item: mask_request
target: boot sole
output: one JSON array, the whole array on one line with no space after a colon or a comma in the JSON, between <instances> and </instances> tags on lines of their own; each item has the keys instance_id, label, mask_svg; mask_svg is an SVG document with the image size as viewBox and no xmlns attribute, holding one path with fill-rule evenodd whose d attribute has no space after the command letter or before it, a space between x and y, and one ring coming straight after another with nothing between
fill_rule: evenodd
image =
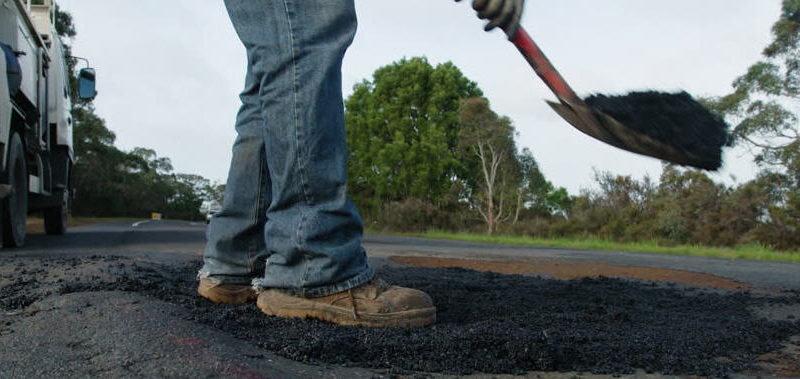
<instances>
[{"instance_id":1,"label":"boot sole","mask_svg":"<svg viewBox=\"0 0 800 379\"><path fill-rule=\"evenodd\" d=\"M224 290L217 287L212 284L201 281L197 291L199 295L215 303L232 304L243 304L255 300L258 295L252 287L243 288L239 290Z\"/></svg>"},{"instance_id":2,"label":"boot sole","mask_svg":"<svg viewBox=\"0 0 800 379\"><path fill-rule=\"evenodd\" d=\"M274 291L267 291L260 294L257 301L258 308L267 315L285 318L315 319L340 325L351 326L380 327L425 327L436 322L436 307L389 313L375 313L359 312L357 320L351 310L327 304L320 303L293 297L291 302L284 301L287 295Z\"/></svg>"}]
</instances>

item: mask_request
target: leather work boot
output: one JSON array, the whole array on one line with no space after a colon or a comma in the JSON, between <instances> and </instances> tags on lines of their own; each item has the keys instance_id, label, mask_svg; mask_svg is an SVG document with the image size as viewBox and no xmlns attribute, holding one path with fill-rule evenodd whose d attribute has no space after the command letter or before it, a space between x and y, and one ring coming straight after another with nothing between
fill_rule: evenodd
<instances>
[{"instance_id":1,"label":"leather work boot","mask_svg":"<svg viewBox=\"0 0 800 379\"><path fill-rule=\"evenodd\" d=\"M294 296L278 290L267 290L260 293L256 305L268 315L286 318L311 318L342 325L353 325L371 327L422 327L434 323L436 319L436 309L431 298L425 293L418 290L390 285L377 277L371 281L358 287L346 291L323 297L309 298Z\"/></svg>"},{"instance_id":2,"label":"leather work boot","mask_svg":"<svg viewBox=\"0 0 800 379\"><path fill-rule=\"evenodd\" d=\"M251 285L239 284L228 284L220 283L209 278L204 278L199 280L198 294L216 303L224 303L228 304L241 303L245 303L256 299L258 295L256 291Z\"/></svg>"}]
</instances>

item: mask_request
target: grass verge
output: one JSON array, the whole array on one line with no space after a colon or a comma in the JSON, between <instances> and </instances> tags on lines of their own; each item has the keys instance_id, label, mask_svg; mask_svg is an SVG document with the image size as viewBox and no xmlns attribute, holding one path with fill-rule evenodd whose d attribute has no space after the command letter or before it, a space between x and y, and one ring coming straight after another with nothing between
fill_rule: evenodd
<instances>
[{"instance_id":1,"label":"grass verge","mask_svg":"<svg viewBox=\"0 0 800 379\"><path fill-rule=\"evenodd\" d=\"M513 236L491 236L474 234L437 231L430 231L426 233L405 233L396 235L475 242L481 242L517 245L585 249L633 252L642 252L675 255L683 255L712 257L732 259L746 259L785 262L800 262L800 251L787 252L777 251L764 246L756 245L741 246L733 248L710 247L695 245L664 246L654 242L619 243L613 241L598 239L585 239L563 238L547 239Z\"/></svg>"}]
</instances>

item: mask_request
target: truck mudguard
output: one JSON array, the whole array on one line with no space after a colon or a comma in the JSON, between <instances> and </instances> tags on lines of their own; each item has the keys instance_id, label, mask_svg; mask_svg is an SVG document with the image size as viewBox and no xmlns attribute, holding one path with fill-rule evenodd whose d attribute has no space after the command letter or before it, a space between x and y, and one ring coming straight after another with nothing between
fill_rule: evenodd
<instances>
[{"instance_id":1,"label":"truck mudguard","mask_svg":"<svg viewBox=\"0 0 800 379\"><path fill-rule=\"evenodd\" d=\"M3 43L0 43L0 49L2 49L6 62L6 72L9 94L13 97L19 91L22 80L22 72L18 61L11 47Z\"/></svg>"}]
</instances>

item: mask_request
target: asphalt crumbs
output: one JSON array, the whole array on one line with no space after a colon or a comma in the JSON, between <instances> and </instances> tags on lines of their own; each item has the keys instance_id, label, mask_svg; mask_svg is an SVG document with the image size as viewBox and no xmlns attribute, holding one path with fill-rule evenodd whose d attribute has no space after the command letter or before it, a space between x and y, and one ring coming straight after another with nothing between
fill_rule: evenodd
<instances>
[{"instance_id":1,"label":"asphalt crumbs","mask_svg":"<svg viewBox=\"0 0 800 379\"><path fill-rule=\"evenodd\" d=\"M653 374L723 376L754 369L759 355L780 349L793 336L800 334L800 322L792 314L780 319L765 319L756 310L800 304L800 293L786 292L768 295L745 292L728 292L650 282L605 278L564 281L525 276L486 273L454 268L439 269L387 266L380 269L380 275L392 283L422 289L432 296L438 308L438 324L423 329L373 329L336 326L320 322L282 319L266 316L253 305L215 305L197 296L195 276L200 263L174 266L114 257L95 256L84 258L65 258L16 260L0 259L0 306L4 312L21 311L47 296L99 291L125 291L138 293L186 308L189 320L208 325L295 361L380 369L395 373L419 372L457 374L482 373L522 374L532 371L590 372L597 374L630 374L640 369Z\"/></svg>"}]
</instances>

